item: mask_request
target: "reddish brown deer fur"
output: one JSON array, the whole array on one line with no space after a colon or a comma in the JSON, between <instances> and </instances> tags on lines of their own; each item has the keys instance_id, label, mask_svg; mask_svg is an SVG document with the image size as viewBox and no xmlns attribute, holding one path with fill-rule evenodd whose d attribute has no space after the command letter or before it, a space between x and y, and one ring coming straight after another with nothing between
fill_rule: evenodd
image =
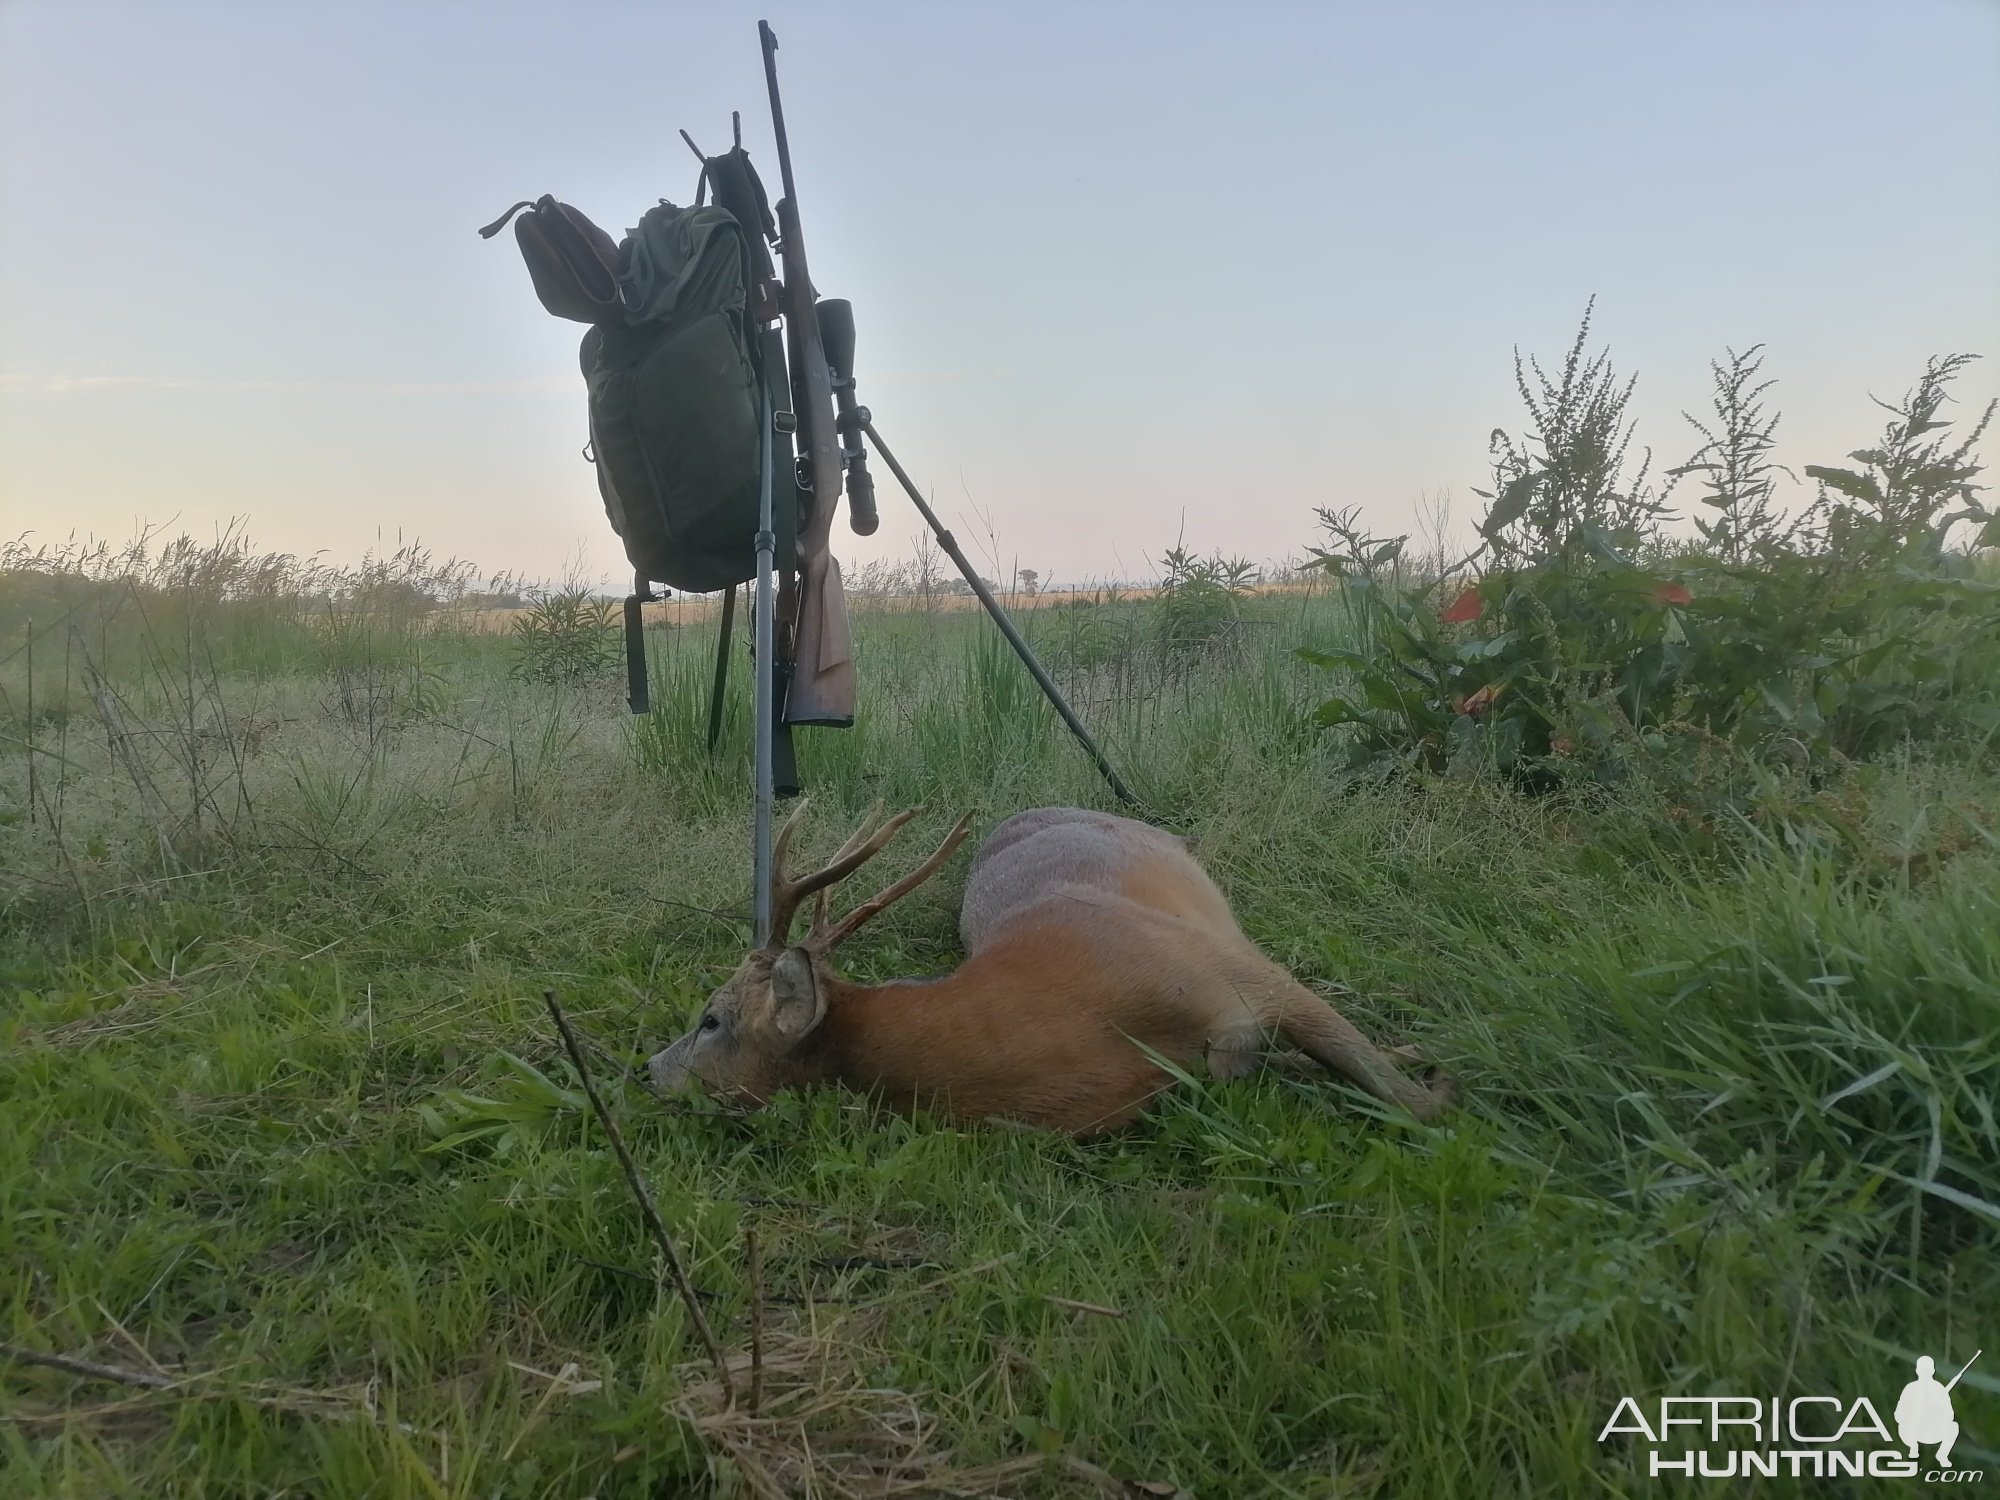
<instances>
[{"instance_id":1,"label":"reddish brown deer fur","mask_svg":"<svg viewBox=\"0 0 2000 1500\"><path fill-rule=\"evenodd\" d=\"M1187 1071L1200 1062L1221 1079L1249 1073L1272 1039L1297 1047L1330 1071L1428 1121L1451 1102L1449 1083L1416 1083L1329 1005L1256 949L1240 930L1222 894L1176 837L1140 822L1077 808L1043 808L1012 816L996 829L975 856L960 915L967 960L945 977L867 985L842 980L829 968L828 954L861 924L936 872L967 835L964 818L920 867L834 924L827 919L827 890L880 850L914 812L898 814L871 832L872 815L821 872L795 880L782 872L803 803L781 830L774 853L773 941L750 955L708 1002L691 1031L651 1060L653 1083L664 1091L695 1084L714 1094L760 1105L780 1090L830 1084L878 1093L895 1108L925 1107L957 1120L1006 1119L1086 1136L1126 1125L1172 1080L1147 1050ZM815 922L803 942L790 944L792 920L805 896L817 893Z\"/></svg>"}]
</instances>

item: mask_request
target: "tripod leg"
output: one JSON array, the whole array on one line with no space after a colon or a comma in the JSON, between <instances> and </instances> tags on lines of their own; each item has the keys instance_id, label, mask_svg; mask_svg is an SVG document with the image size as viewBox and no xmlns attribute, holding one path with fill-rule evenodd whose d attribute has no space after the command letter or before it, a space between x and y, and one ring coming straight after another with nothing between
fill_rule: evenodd
<instances>
[{"instance_id":1,"label":"tripod leg","mask_svg":"<svg viewBox=\"0 0 2000 1500\"><path fill-rule=\"evenodd\" d=\"M1115 795L1124 803L1135 804L1138 800L1125 784L1018 631L1005 610L978 575L949 530L945 528L916 485L884 443L862 408L863 419L858 425L914 503L943 550L947 553L1032 677L1090 758Z\"/></svg>"},{"instance_id":2,"label":"tripod leg","mask_svg":"<svg viewBox=\"0 0 2000 1500\"><path fill-rule=\"evenodd\" d=\"M718 744L722 724L730 647L736 599L736 587L733 583L726 590L721 608L717 652L712 689L707 738L708 750L712 756Z\"/></svg>"},{"instance_id":3,"label":"tripod leg","mask_svg":"<svg viewBox=\"0 0 2000 1500\"><path fill-rule=\"evenodd\" d=\"M767 385L762 404L760 509L759 528L756 538L757 569L753 627L754 767L753 900L755 942L761 947L770 939L772 926L772 829L774 794L773 736L775 721L776 654L774 421L773 406Z\"/></svg>"}]
</instances>

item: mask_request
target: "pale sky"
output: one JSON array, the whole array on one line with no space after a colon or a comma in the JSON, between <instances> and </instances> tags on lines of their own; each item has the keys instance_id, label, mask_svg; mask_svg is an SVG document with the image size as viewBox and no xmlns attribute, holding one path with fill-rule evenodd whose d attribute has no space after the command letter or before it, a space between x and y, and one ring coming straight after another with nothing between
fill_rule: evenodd
<instances>
[{"instance_id":1,"label":"pale sky","mask_svg":"<svg viewBox=\"0 0 2000 1500\"><path fill-rule=\"evenodd\" d=\"M1693 447L1679 410L1705 408L1710 356L1763 340L1788 463L1838 462L1880 427L1869 394L1899 395L1932 352L1981 352L1965 405L2000 392L2000 0L1246 4L778 4L0 0L0 535L128 537L142 520L205 533L240 516L259 545L346 560L404 537L491 568L619 582L626 571L587 466L576 326L542 311L510 235L485 243L473 232L515 200L553 191L618 236L659 196L688 202L698 169L674 129L719 150L738 107L753 156L777 196L755 21L773 21L815 282L856 305L861 391L884 434L970 544L990 515L1002 558L1062 581L1142 575L1174 539L1267 561L1302 549L1317 505L1363 505L1379 530L1405 530L1421 496L1449 489L1468 520L1492 427L1520 428L1511 347L1558 358L1589 295L1620 369L1640 374L1640 438L1675 463ZM881 474L883 530L867 542L835 532L844 560L907 555L917 519Z\"/></svg>"}]
</instances>

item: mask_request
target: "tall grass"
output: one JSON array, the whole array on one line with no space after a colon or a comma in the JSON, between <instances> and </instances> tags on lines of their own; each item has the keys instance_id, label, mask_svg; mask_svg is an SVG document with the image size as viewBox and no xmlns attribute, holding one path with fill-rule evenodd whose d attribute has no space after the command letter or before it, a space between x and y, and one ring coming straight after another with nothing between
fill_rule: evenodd
<instances>
[{"instance_id":1,"label":"tall grass","mask_svg":"<svg viewBox=\"0 0 2000 1500\"><path fill-rule=\"evenodd\" d=\"M1241 602L1238 624L1172 649L1136 600L1033 611L1032 630L1153 816L1190 835L1257 941L1384 1041L1414 1040L1461 1080L1464 1107L1436 1130L1397 1120L1325 1081L1281 1070L1228 1086L1192 1080L1139 1128L1100 1145L890 1117L838 1093L786 1099L752 1117L651 1100L634 1072L739 957L749 924L747 672L739 659L717 754L705 748L713 625L653 631L653 713L630 720L615 681L523 682L506 634L414 622L415 668L379 613L342 659L315 612L193 590L176 616L149 584L114 608L106 580L19 568L6 579L0 877L0 1344L106 1367L132 1384L0 1358L0 1470L7 1495L499 1496L855 1494L1529 1495L1649 1492L1644 1450L1597 1436L1621 1395L1865 1393L1886 1413L1918 1352L1955 1366L1994 1334L2000 1285L2000 779L1980 760L1911 747L1834 786L1772 782L1765 809L1695 837L1645 786L1525 797L1491 781L1361 777L1309 723L1324 677L1291 648L1349 643L1339 594ZM984 825L1035 803L1111 804L1094 772L977 614L860 613L864 705L854 730L800 733L814 849L830 848L870 801L926 805L912 847L971 807ZM760 1328L764 1407L724 1409L541 1012L543 987L563 993L734 1357ZM962 862L870 927L847 961L858 978L944 970L954 961ZM1957 1390L1961 1466L2000 1470L2000 1380L1976 1366ZM341 683L423 683L357 714ZM34 615L35 694L26 704L25 618ZM242 602L240 645L207 626ZM755 1226L764 1270L753 1286L743 1239ZM86 630L46 615L88 598Z\"/></svg>"}]
</instances>

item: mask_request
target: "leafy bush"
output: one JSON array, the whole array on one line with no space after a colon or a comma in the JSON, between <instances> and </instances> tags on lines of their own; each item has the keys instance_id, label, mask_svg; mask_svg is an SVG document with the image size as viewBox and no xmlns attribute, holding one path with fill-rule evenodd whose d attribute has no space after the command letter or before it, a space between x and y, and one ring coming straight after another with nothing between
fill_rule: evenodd
<instances>
[{"instance_id":1,"label":"leafy bush","mask_svg":"<svg viewBox=\"0 0 2000 1500\"><path fill-rule=\"evenodd\" d=\"M1177 545L1164 555L1164 576L1151 603L1152 622L1158 649L1169 662L1186 662L1236 643L1242 632L1244 604L1258 575L1248 560L1220 556L1200 559Z\"/></svg>"},{"instance_id":2,"label":"leafy bush","mask_svg":"<svg viewBox=\"0 0 2000 1500\"><path fill-rule=\"evenodd\" d=\"M1129 662L1140 646L1140 608L1115 588L1071 596L1055 607L1039 609L1024 615L1023 621L1035 650L1050 670L1073 678Z\"/></svg>"},{"instance_id":3,"label":"leafy bush","mask_svg":"<svg viewBox=\"0 0 2000 1500\"><path fill-rule=\"evenodd\" d=\"M1690 715L1748 742L1783 742L1795 757L1867 756L1913 735L1946 733L1956 719L1977 733L2000 729L2000 715L1977 695L2000 668L2000 591L1980 578L1972 551L1951 546L1953 528L1972 521L1974 546L2000 544L2000 520L1976 499L1979 465L1969 455L1994 414L1990 404L1962 440L1947 447L1946 387L1971 357L1960 355L1930 361L1915 389L1894 405L1878 445L1849 455L1860 469L1806 466L1821 487L1812 505L1788 527L1772 518L1753 488L1721 509L1723 527L1744 545L1690 563L1689 579L1700 599L1688 626L1698 672L1689 674Z\"/></svg>"},{"instance_id":4,"label":"leafy bush","mask_svg":"<svg viewBox=\"0 0 2000 1500\"><path fill-rule=\"evenodd\" d=\"M511 671L518 679L555 686L574 686L606 676L617 667L616 605L576 586L545 595L513 620L515 656Z\"/></svg>"},{"instance_id":5,"label":"leafy bush","mask_svg":"<svg viewBox=\"0 0 2000 1500\"><path fill-rule=\"evenodd\" d=\"M1633 760L1715 743L1804 766L1869 754L1953 719L1979 733L2000 729L2000 712L1980 690L2000 665L2000 592L1951 541L1955 525L1976 523L1978 544L2000 544L2000 522L1978 499L1973 448L1993 413L1992 405L1961 441L1947 437L1946 389L1972 357L1936 358L1891 415L1877 446L1850 454L1858 469L1807 467L1820 491L1801 516L1788 521L1778 507L1757 347L1715 366L1714 425L1694 422L1706 442L1659 490L1649 484L1650 453L1632 463L1631 380L1619 381L1604 354L1585 360L1588 313L1557 378L1516 354L1516 380L1534 425L1523 439L1494 432L1494 482L1477 552L1439 577L1408 578L1401 563L1405 539L1365 536L1353 513L1319 512L1329 545L1314 550L1319 565L1340 578L1354 633L1349 649L1299 654L1350 675L1353 686L1318 707L1321 726L1348 726L1358 759L1448 770L1496 769L1536 783L1566 765L1603 780L1622 775ZM1673 485L1690 474L1703 477L1701 548L1677 547L1662 530Z\"/></svg>"}]
</instances>

